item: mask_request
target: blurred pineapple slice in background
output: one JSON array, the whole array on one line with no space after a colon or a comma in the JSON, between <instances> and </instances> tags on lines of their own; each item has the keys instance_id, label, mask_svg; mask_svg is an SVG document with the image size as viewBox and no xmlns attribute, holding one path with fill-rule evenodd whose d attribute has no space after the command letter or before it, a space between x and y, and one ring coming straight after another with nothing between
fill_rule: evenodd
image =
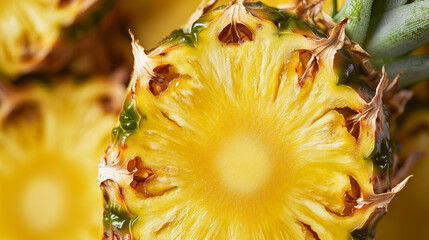
<instances>
[{"instance_id":1,"label":"blurred pineapple slice in background","mask_svg":"<svg viewBox=\"0 0 429 240\"><path fill-rule=\"evenodd\" d=\"M70 1L56 0L1 0L0 5L0 74L5 78L12 79L20 75L36 71L52 71L61 67L72 55L78 45L77 42L81 39L87 40L86 35L94 30L102 21L114 4L114 0L74 0Z\"/></svg>"},{"instance_id":2,"label":"blurred pineapple slice in background","mask_svg":"<svg viewBox=\"0 0 429 240\"><path fill-rule=\"evenodd\" d=\"M126 76L121 70L110 76L95 76L84 80L71 77L60 77L50 80L32 80L18 87L2 87L0 94L0 206L0 231L2 240L21 240L25 239L40 240L69 240L100 239L102 230L102 201L97 182L97 163L110 137L110 130L115 123L122 103L125 90L123 80Z\"/></svg>"}]
</instances>

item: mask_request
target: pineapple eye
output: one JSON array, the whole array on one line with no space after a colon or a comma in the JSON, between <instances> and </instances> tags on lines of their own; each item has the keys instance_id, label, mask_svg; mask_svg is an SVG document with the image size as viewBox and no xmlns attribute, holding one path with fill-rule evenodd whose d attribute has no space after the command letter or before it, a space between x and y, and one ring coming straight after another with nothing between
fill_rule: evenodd
<instances>
[{"instance_id":1,"label":"pineapple eye","mask_svg":"<svg viewBox=\"0 0 429 240\"><path fill-rule=\"evenodd\" d=\"M164 92L165 91L166 91L169 85L172 81L181 77L181 75L175 71L175 70L174 66L173 66L169 64L165 65L160 65L153 69L153 72L157 75L149 80L149 88L150 90L154 96L158 96Z\"/></svg>"},{"instance_id":2,"label":"pineapple eye","mask_svg":"<svg viewBox=\"0 0 429 240\"><path fill-rule=\"evenodd\" d=\"M144 165L140 157L136 157L128 163L128 167L127 167L130 172L133 172L133 180L130 185L133 188L137 191L142 193L146 193L145 188L144 190L144 185L147 180L154 175L154 171Z\"/></svg>"},{"instance_id":3,"label":"pineapple eye","mask_svg":"<svg viewBox=\"0 0 429 240\"><path fill-rule=\"evenodd\" d=\"M349 133L358 141L359 136L360 132L360 124L355 119L358 114L358 112L348 107L343 107L345 108L336 108L335 110L342 115L343 115L345 121L346 127Z\"/></svg>"},{"instance_id":4,"label":"pineapple eye","mask_svg":"<svg viewBox=\"0 0 429 240\"><path fill-rule=\"evenodd\" d=\"M219 33L218 38L221 42L227 45L232 44L239 45L246 41L252 41L253 39L253 33L251 29L249 27L242 23L237 22L237 23L233 22L229 24Z\"/></svg>"},{"instance_id":5,"label":"pineapple eye","mask_svg":"<svg viewBox=\"0 0 429 240\"><path fill-rule=\"evenodd\" d=\"M317 233L317 232L314 231L311 226L302 222L298 221L299 223L300 224L301 224L303 228L303 233L304 231L306 235L310 240L311 236L314 240L320 240L320 238Z\"/></svg>"},{"instance_id":6,"label":"pineapple eye","mask_svg":"<svg viewBox=\"0 0 429 240\"><path fill-rule=\"evenodd\" d=\"M298 74L298 82L300 87L302 87L307 79L313 80L315 77L319 69L317 57L311 51L307 50L302 50L298 51L299 56L299 60L298 65L296 68L296 70Z\"/></svg>"},{"instance_id":7,"label":"pineapple eye","mask_svg":"<svg viewBox=\"0 0 429 240\"><path fill-rule=\"evenodd\" d=\"M177 188L177 186L173 185L165 176L165 169L157 169L146 166L140 157L136 157L130 161L127 167L128 171L132 173L133 177L130 186L137 192L142 195L146 198L161 196L168 192Z\"/></svg>"},{"instance_id":8,"label":"pineapple eye","mask_svg":"<svg viewBox=\"0 0 429 240\"><path fill-rule=\"evenodd\" d=\"M345 194L345 207L342 213L343 216L351 216L356 210L357 201L356 201L360 196L361 198L361 192L359 184L355 178L351 176L349 176L350 184L350 190L348 190Z\"/></svg>"}]
</instances>

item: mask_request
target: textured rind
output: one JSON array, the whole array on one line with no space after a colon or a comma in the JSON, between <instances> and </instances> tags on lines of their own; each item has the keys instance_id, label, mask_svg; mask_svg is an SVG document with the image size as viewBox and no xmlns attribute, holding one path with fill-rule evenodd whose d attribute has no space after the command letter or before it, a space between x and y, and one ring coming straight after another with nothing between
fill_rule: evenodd
<instances>
[{"instance_id":1,"label":"textured rind","mask_svg":"<svg viewBox=\"0 0 429 240\"><path fill-rule=\"evenodd\" d=\"M127 137L136 132L139 127L140 121L145 118L145 116L140 114L136 108L135 103L133 102L128 98L125 103L123 112L120 115L119 122L120 122L119 126L114 129L112 133L112 138L119 142L119 144L123 145L126 141Z\"/></svg>"},{"instance_id":2,"label":"textured rind","mask_svg":"<svg viewBox=\"0 0 429 240\"><path fill-rule=\"evenodd\" d=\"M123 200L123 191L114 181L107 180L101 185L101 189L103 193L104 201L103 223L104 229L104 234L102 239L132 239L132 234L131 229L138 217L131 214L126 207L125 202L121 201L117 201L117 199Z\"/></svg>"}]
</instances>

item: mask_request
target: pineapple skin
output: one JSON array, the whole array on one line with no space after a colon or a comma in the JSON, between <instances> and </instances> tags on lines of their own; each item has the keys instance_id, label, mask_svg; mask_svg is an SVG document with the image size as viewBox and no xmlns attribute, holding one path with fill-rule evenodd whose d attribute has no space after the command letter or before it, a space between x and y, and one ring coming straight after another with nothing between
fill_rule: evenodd
<instances>
[{"instance_id":1,"label":"pineapple skin","mask_svg":"<svg viewBox=\"0 0 429 240\"><path fill-rule=\"evenodd\" d=\"M128 21L127 28L131 29L136 38L140 40L140 44L148 49L151 49L157 46L160 40L170 33L172 29L179 29L183 23L187 21L189 17L198 6L202 0L166 0L152 1L130 0L127 1L120 1L118 5L122 12L123 17ZM269 0L263 2L270 6L274 6L283 5L284 7L296 5L299 2L296 0ZM323 10L328 13L332 13L332 0L325 0L323 6ZM345 0L338 0L338 11ZM217 1L220 4L228 4L228 0ZM167 8L164 6L170 6Z\"/></svg>"},{"instance_id":2,"label":"pineapple skin","mask_svg":"<svg viewBox=\"0 0 429 240\"><path fill-rule=\"evenodd\" d=\"M61 76L33 79L27 82L21 82L16 86L11 86L2 80L0 90L0 179L2 183L0 189L1 198L0 219L1 239L10 240L33 239L99 239L102 229L102 200L95 180L97 175L97 161L109 139L108 130L113 127L125 95L124 79L127 71L119 70L110 76L102 75L94 76L87 79Z\"/></svg>"},{"instance_id":3,"label":"pineapple skin","mask_svg":"<svg viewBox=\"0 0 429 240\"><path fill-rule=\"evenodd\" d=\"M136 41L132 42L135 64L127 97L118 127L114 129L112 142L99 164L99 181L105 200L105 239L203 239L207 238L232 239L347 239L371 239L374 224L385 211L393 196L405 186L407 179L394 186L389 185L394 151L391 144L388 119L383 102L383 93L392 87L384 70L381 75L368 65L369 55L345 37L344 29L347 19L336 25L314 5L303 5L294 12L286 13L259 3L234 2L207 12L210 6L199 7L199 14L180 30L176 30L147 55ZM282 135L283 128L275 129L276 125L299 129L299 124L282 115L283 111L318 126L293 138L285 138L292 142L310 146L309 152L327 143L326 151L288 161L277 155L273 158L262 145L268 142L283 142L286 135ZM273 217L274 222L251 203L260 185L272 190L275 197L265 199L281 199L297 207ZM312 99L317 106L326 100L316 99L331 91L336 93L328 96L325 104L333 104L326 110L317 110L297 100L294 104L312 109L300 116L294 108L276 109L276 100L289 107L294 100L292 96ZM337 53L339 49L354 60L348 62L361 70L351 78L343 78L345 68ZM241 135L225 136L217 132L233 132L243 126L247 129L265 129L249 135L264 136L255 141ZM302 160L313 157L317 159L309 165L309 172L302 170L298 177L285 180L282 175L293 175ZM304 153L295 149L281 146L276 151L297 156ZM272 172L278 162L294 166L282 173ZM320 132L320 142L311 145L312 140L300 137ZM217 195L221 203L207 206L197 200L202 198L215 203ZM260 219L259 225L237 216L238 214ZM199 171L190 167L199 163L207 155L208 162L201 165ZM273 73L281 79L279 85L264 72ZM275 195L277 186L292 196ZM243 124L223 123L219 117L223 115L233 123L238 122ZM197 133L196 129L202 129L207 138L190 134ZM210 178L204 177L219 169L223 170ZM265 176L277 176L267 185ZM304 119L313 110L316 118ZM250 119L258 119L265 124L260 125ZM192 143L185 144L176 139L185 139ZM280 203L270 206L279 211ZM247 163L252 167L240 172ZM313 185L317 185L317 189L305 191ZM318 31L314 24L324 24ZM265 67L259 77L255 72ZM187 176L188 180L181 180L180 176ZM339 144L347 147L335 149ZM263 192L264 197L272 193ZM325 126L335 126L332 130ZM338 154L330 152L333 148ZM284 183L290 180L293 184Z\"/></svg>"}]
</instances>

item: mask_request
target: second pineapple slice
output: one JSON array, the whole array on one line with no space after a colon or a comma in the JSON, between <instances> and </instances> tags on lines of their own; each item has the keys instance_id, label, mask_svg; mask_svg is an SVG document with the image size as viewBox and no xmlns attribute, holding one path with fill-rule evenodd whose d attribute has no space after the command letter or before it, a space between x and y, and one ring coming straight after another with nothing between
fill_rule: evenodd
<instances>
[{"instance_id":1,"label":"second pineapple slice","mask_svg":"<svg viewBox=\"0 0 429 240\"><path fill-rule=\"evenodd\" d=\"M13 240L32 239L36 240L57 239L69 240L84 239L99 239L102 228L102 199L97 188L96 178L97 174L97 161L109 139L108 129L113 126L125 92L122 82L124 74L119 70L115 76L93 76L83 82L82 78L58 76L41 79L31 78L32 82L6 89L0 81L0 191L0 225L1 239Z\"/></svg>"},{"instance_id":2,"label":"second pineapple slice","mask_svg":"<svg viewBox=\"0 0 429 240\"><path fill-rule=\"evenodd\" d=\"M388 177L392 151L390 147L389 129L382 103L383 92L389 83L386 75L371 82L368 75L356 75L361 86L356 88L344 84L337 73L345 70L337 60L342 58L338 52L344 45L346 19L334 27L327 38L312 25L300 20L305 13L289 14L259 3L243 3L236 1L228 5L209 12L184 30L176 31L147 56L137 42L133 42L135 67L119 126L114 130L113 141L99 165L99 181L105 197L105 238L162 239L346 239L350 237L363 238L370 232L374 220L381 214L394 195L405 183L391 189ZM379 82L375 91L365 86L364 79L370 83Z\"/></svg>"}]
</instances>

